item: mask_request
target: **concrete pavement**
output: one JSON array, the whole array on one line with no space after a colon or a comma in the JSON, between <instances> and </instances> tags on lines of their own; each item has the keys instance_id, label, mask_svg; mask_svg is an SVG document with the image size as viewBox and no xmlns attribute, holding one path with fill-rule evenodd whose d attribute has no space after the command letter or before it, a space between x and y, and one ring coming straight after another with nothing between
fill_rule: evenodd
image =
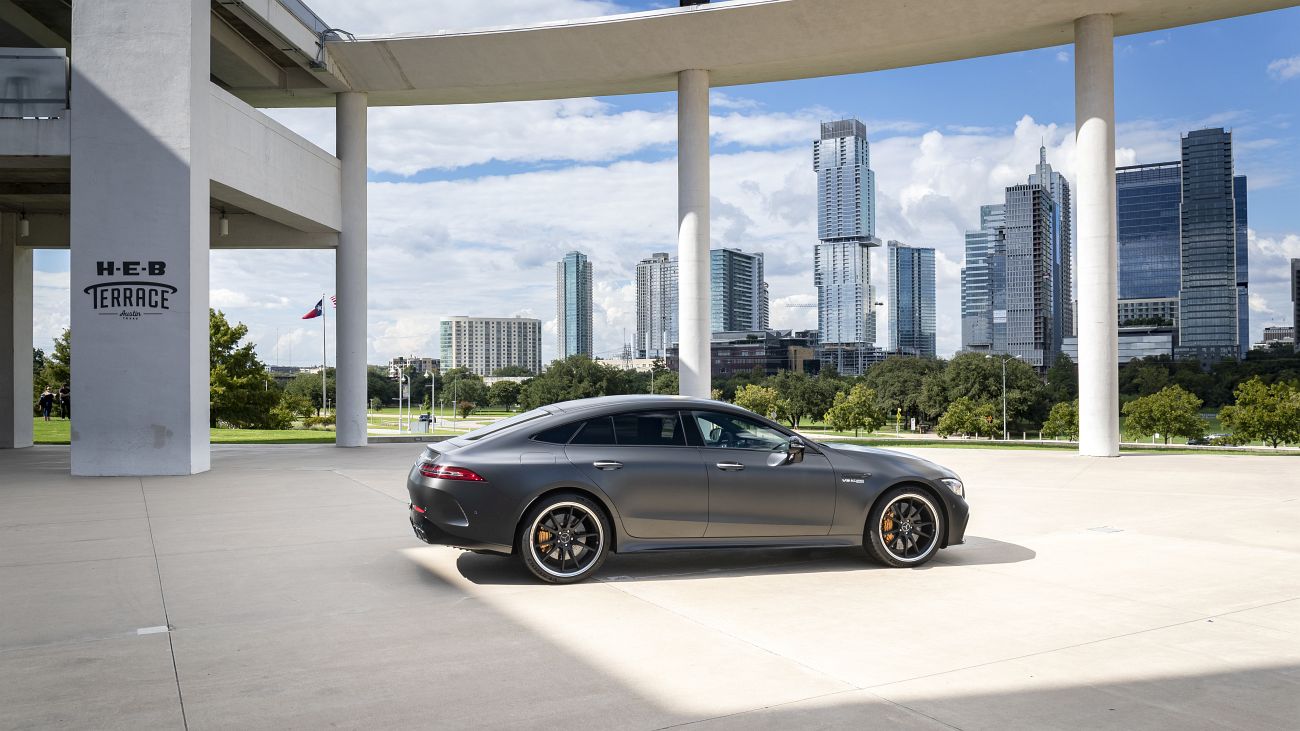
<instances>
[{"instance_id":1,"label":"concrete pavement","mask_svg":"<svg viewBox=\"0 0 1300 731\"><path fill-rule=\"evenodd\" d=\"M964 475L974 509L968 540L919 571L878 569L853 550L706 552L610 557L597 582L567 587L537 586L513 561L419 544L406 526L403 477L419 446L394 443L353 450L315 445L214 447L212 472L189 477L70 478L66 446L0 452L0 728L358 728L504 728L539 723L646 729L693 723L716 728L1293 728L1300 706L1300 462L1290 457L1146 454L1096 460L1058 451L915 449Z\"/></svg>"}]
</instances>

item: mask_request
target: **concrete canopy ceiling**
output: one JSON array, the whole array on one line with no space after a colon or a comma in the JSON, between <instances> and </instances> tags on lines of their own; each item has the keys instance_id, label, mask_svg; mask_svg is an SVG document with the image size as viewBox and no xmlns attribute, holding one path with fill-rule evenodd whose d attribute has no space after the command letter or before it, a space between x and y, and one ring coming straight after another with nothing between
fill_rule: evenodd
<instances>
[{"instance_id":1,"label":"concrete canopy ceiling","mask_svg":"<svg viewBox=\"0 0 1300 731\"><path fill-rule=\"evenodd\" d=\"M354 90L369 92L371 105L457 104L660 92L676 89L676 73L686 68L709 69L713 87L846 74L928 64L1073 43L1075 18L1098 13L1114 14L1116 35L1139 33L1299 5L1290 0L737 0L685 9L669 9L516 28L498 28L456 33L367 38L327 43L328 52ZM256 106L332 106L332 95L231 89Z\"/></svg>"}]
</instances>

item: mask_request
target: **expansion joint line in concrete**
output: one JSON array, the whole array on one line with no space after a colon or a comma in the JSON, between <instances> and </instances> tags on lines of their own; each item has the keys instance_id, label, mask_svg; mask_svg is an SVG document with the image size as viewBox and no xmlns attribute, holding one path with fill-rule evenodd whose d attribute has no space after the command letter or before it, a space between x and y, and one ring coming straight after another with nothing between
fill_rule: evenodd
<instances>
[{"instance_id":1,"label":"expansion joint line in concrete","mask_svg":"<svg viewBox=\"0 0 1300 731\"><path fill-rule=\"evenodd\" d=\"M184 729L188 731L188 722L186 714L174 647L172 627L168 613L160 565L152 530L152 526L143 479L139 479L141 496L146 515L146 522L159 586L160 600L163 611L167 637L180 710Z\"/></svg>"}]
</instances>

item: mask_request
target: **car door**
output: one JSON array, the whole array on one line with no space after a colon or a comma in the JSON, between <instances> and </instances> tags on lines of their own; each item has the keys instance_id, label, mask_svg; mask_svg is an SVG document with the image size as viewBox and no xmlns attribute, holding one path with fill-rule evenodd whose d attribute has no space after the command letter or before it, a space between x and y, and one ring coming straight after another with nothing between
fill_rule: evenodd
<instances>
[{"instance_id":1,"label":"car door","mask_svg":"<svg viewBox=\"0 0 1300 731\"><path fill-rule=\"evenodd\" d=\"M640 538L687 538L703 536L707 525L709 494L708 479L699 450L687 443L684 422L676 411L634 411L588 419L566 445L567 458L614 501L628 535Z\"/></svg>"},{"instance_id":2,"label":"car door","mask_svg":"<svg viewBox=\"0 0 1300 731\"><path fill-rule=\"evenodd\" d=\"M704 442L701 451L709 479L709 522L705 535L709 537L809 536L828 534L834 516L836 489L834 474L828 459L811 449L805 450L803 461L787 463L773 457L786 454L792 435L740 414L718 411L690 411L688 417Z\"/></svg>"}]
</instances>

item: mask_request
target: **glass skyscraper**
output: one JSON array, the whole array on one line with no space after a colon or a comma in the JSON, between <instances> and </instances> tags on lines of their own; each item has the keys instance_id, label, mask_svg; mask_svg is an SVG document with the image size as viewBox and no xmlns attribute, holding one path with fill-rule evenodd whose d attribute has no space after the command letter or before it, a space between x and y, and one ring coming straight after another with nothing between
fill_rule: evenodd
<instances>
[{"instance_id":1,"label":"glass skyscraper","mask_svg":"<svg viewBox=\"0 0 1300 731\"><path fill-rule=\"evenodd\" d=\"M1234 194L1232 134L1218 128L1193 131L1182 139L1182 199L1180 211L1180 303L1178 356L1208 361L1239 356L1241 344L1239 333L1239 279L1237 269L1238 234L1236 221L1238 206Z\"/></svg>"},{"instance_id":2,"label":"glass skyscraper","mask_svg":"<svg viewBox=\"0 0 1300 731\"><path fill-rule=\"evenodd\" d=\"M815 250L814 281L818 291L819 357L823 366L833 365L843 374L860 375L872 361L875 341L874 293L871 288L869 247L881 245L875 237L875 196L874 173L870 168L869 151L865 127L858 119L822 123L820 139L813 143L813 165L818 181L818 243Z\"/></svg>"},{"instance_id":3,"label":"glass skyscraper","mask_svg":"<svg viewBox=\"0 0 1300 731\"><path fill-rule=\"evenodd\" d=\"M1246 176L1234 176L1233 185L1235 207L1236 269L1238 300L1238 330L1239 356L1244 357L1250 347L1248 253L1248 228L1247 183Z\"/></svg>"},{"instance_id":4,"label":"glass skyscraper","mask_svg":"<svg viewBox=\"0 0 1300 731\"><path fill-rule=\"evenodd\" d=\"M1028 184L1045 186L1053 200L1052 239L1050 262L1053 280L1051 306L1054 335L1054 351L1059 353L1061 337L1073 335L1074 321L1073 282L1072 203L1069 182L1047 162L1045 146L1040 146L1040 160L1035 172L1029 176Z\"/></svg>"},{"instance_id":5,"label":"glass skyscraper","mask_svg":"<svg viewBox=\"0 0 1300 731\"><path fill-rule=\"evenodd\" d=\"M586 255L580 252L574 251L568 253L557 265L557 330L558 358L566 358L573 355L585 355L589 357L593 354L593 337L592 266Z\"/></svg>"},{"instance_id":6,"label":"glass skyscraper","mask_svg":"<svg viewBox=\"0 0 1300 731\"><path fill-rule=\"evenodd\" d=\"M980 206L980 229L965 233L965 265L961 271L962 329L962 350L1006 352L1006 274L1005 203Z\"/></svg>"},{"instance_id":7,"label":"glass skyscraper","mask_svg":"<svg viewBox=\"0 0 1300 731\"><path fill-rule=\"evenodd\" d=\"M658 252L639 262L636 267L637 324L635 333L633 350L637 358L666 357L668 346L677 341L678 288L677 263L668 253Z\"/></svg>"},{"instance_id":8,"label":"glass skyscraper","mask_svg":"<svg viewBox=\"0 0 1300 731\"><path fill-rule=\"evenodd\" d=\"M1116 168L1118 255L1118 295L1121 300L1177 299L1179 289L1181 162L1164 162Z\"/></svg>"},{"instance_id":9,"label":"glass skyscraper","mask_svg":"<svg viewBox=\"0 0 1300 731\"><path fill-rule=\"evenodd\" d=\"M888 267L889 351L932 358L936 356L936 315L935 248L909 247L896 241L888 241Z\"/></svg>"},{"instance_id":10,"label":"glass skyscraper","mask_svg":"<svg viewBox=\"0 0 1300 731\"><path fill-rule=\"evenodd\" d=\"M1006 288L1008 353L1039 369L1050 366L1059 350L1063 335L1058 325L1059 311L1054 305L1059 297L1052 253L1057 215L1055 203L1048 188L1037 184L1009 186L1006 190Z\"/></svg>"},{"instance_id":11,"label":"glass skyscraper","mask_svg":"<svg viewBox=\"0 0 1300 731\"><path fill-rule=\"evenodd\" d=\"M710 294L711 300L710 320L712 332L766 330L769 323L769 307L767 286L764 276L764 259L761 253L746 253L737 249L724 248L710 250L711 270Z\"/></svg>"}]
</instances>

